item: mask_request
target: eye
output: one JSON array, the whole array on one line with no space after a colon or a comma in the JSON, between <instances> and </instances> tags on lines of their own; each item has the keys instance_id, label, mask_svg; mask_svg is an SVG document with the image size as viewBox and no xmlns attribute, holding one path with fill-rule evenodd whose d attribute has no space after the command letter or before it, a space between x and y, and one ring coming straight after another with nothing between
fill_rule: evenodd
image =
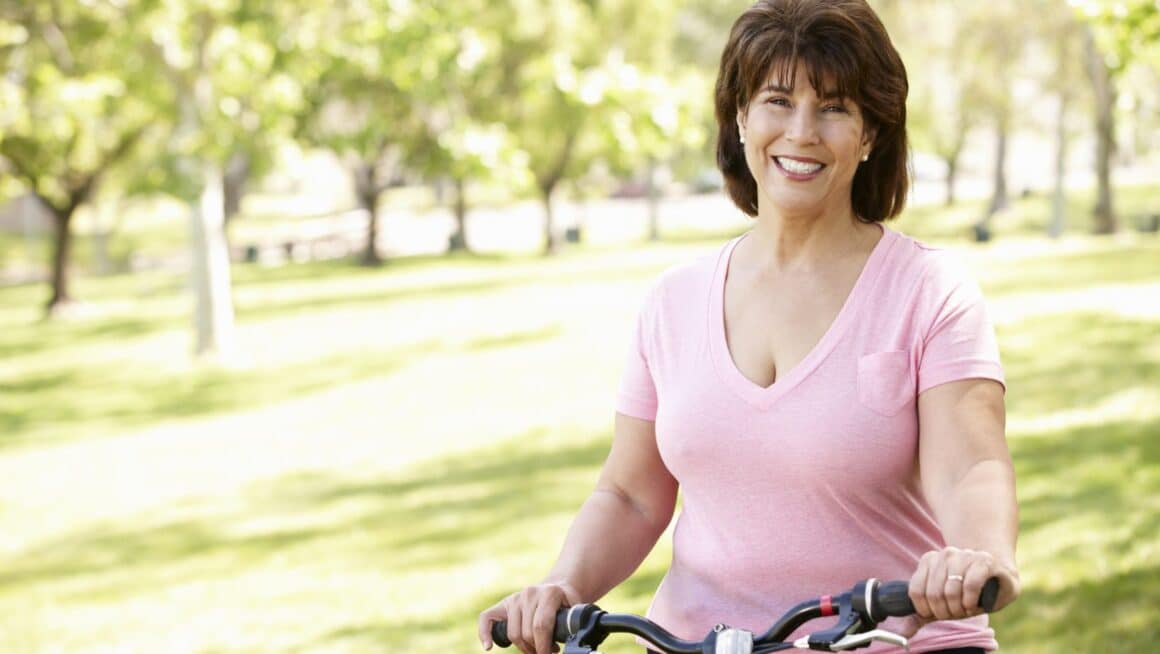
<instances>
[{"instance_id":1,"label":"eye","mask_svg":"<svg viewBox=\"0 0 1160 654\"><path fill-rule=\"evenodd\" d=\"M822 111L827 112L848 113L847 109L843 105L839 104L831 104L824 107Z\"/></svg>"},{"instance_id":2,"label":"eye","mask_svg":"<svg viewBox=\"0 0 1160 654\"><path fill-rule=\"evenodd\" d=\"M777 106L789 106L789 103L788 99L782 96L771 96L765 101L769 104Z\"/></svg>"}]
</instances>

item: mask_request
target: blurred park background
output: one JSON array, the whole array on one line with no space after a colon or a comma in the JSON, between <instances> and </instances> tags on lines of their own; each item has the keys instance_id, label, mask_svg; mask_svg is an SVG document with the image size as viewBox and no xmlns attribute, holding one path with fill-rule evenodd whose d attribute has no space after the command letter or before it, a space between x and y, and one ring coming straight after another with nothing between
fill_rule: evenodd
<instances>
[{"instance_id":1,"label":"blurred park background","mask_svg":"<svg viewBox=\"0 0 1160 654\"><path fill-rule=\"evenodd\" d=\"M546 571L609 446L613 395L636 309L649 282L667 267L713 250L748 223L724 198L715 164L711 91L721 46L744 2L604 0L0 0L0 652L473 652L477 611ZM992 303L1009 380L1009 436L1021 484L1023 600L994 619L1005 652L1153 652L1160 633L1160 4L1152 0L877 0L877 7L909 67L914 181L910 207L895 229L962 252ZM638 573L601 603L610 610L643 612L669 555L665 538ZM637 651L623 642L605 652Z\"/></svg>"}]
</instances>

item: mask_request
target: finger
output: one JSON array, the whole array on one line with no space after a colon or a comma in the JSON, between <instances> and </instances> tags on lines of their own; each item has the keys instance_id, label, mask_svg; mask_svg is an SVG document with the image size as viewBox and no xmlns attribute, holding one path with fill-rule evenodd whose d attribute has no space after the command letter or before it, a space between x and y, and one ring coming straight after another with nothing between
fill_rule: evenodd
<instances>
[{"instance_id":1,"label":"finger","mask_svg":"<svg viewBox=\"0 0 1160 654\"><path fill-rule=\"evenodd\" d=\"M962 601L965 615L970 616L979 615L985 611L979 606L982 589L989 578L993 576L991 563L984 559L973 559L963 573L964 579L962 586Z\"/></svg>"},{"instance_id":2,"label":"finger","mask_svg":"<svg viewBox=\"0 0 1160 654\"><path fill-rule=\"evenodd\" d=\"M930 573L931 553L927 553L920 558L918 566L912 576L908 588L908 594L914 606L917 615L925 619L929 619L933 617L925 592L928 577Z\"/></svg>"},{"instance_id":3,"label":"finger","mask_svg":"<svg viewBox=\"0 0 1160 654\"><path fill-rule=\"evenodd\" d=\"M555 622L556 602L541 602L537 609L533 620L534 638L537 654L550 654L554 643L553 636Z\"/></svg>"},{"instance_id":4,"label":"finger","mask_svg":"<svg viewBox=\"0 0 1160 654\"><path fill-rule=\"evenodd\" d=\"M948 610L948 619L956 619L967 617L968 613L963 595L964 587L965 575L958 573L948 573L943 590L943 598Z\"/></svg>"},{"instance_id":5,"label":"finger","mask_svg":"<svg viewBox=\"0 0 1160 654\"><path fill-rule=\"evenodd\" d=\"M536 628L536 616L540 601L540 597L529 597L522 614L522 632L527 654L546 654L538 649L537 642L539 639Z\"/></svg>"},{"instance_id":6,"label":"finger","mask_svg":"<svg viewBox=\"0 0 1160 654\"><path fill-rule=\"evenodd\" d=\"M946 601L948 562L944 553L938 553L932 563L925 590L927 600L933 617L938 620L944 620L950 618L950 610Z\"/></svg>"},{"instance_id":7,"label":"finger","mask_svg":"<svg viewBox=\"0 0 1160 654\"><path fill-rule=\"evenodd\" d=\"M948 611L948 619L958 619L967 617L969 611L963 599L963 590L966 577L966 572L972 561L973 552L969 550L959 550L955 548L945 548L944 553L947 572L943 595Z\"/></svg>"},{"instance_id":8,"label":"finger","mask_svg":"<svg viewBox=\"0 0 1160 654\"><path fill-rule=\"evenodd\" d=\"M491 617L490 610L480 614L478 622L478 638L484 650L490 650L493 645L491 634L491 626L495 620Z\"/></svg>"},{"instance_id":9,"label":"finger","mask_svg":"<svg viewBox=\"0 0 1160 654\"><path fill-rule=\"evenodd\" d=\"M999 576L999 591L997 600L993 611L997 611L1008 605L1014 601L1019 597L1021 590L1021 583L1017 570L996 564L992 570L992 576Z\"/></svg>"},{"instance_id":10,"label":"finger","mask_svg":"<svg viewBox=\"0 0 1160 654\"><path fill-rule=\"evenodd\" d=\"M508 638L512 645L525 654L531 654L531 653L525 642L525 638L523 626L523 617L524 609L523 604L518 596L510 603L508 610L508 619L507 624Z\"/></svg>"}]
</instances>

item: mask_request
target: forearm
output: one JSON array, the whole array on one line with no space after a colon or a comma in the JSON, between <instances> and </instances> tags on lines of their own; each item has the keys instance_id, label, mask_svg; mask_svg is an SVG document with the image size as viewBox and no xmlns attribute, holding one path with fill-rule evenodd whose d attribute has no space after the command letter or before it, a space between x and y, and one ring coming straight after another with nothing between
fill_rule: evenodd
<instances>
[{"instance_id":1,"label":"forearm","mask_svg":"<svg viewBox=\"0 0 1160 654\"><path fill-rule=\"evenodd\" d=\"M933 502L936 515L947 544L956 547L988 552L1003 566L1015 569L1015 549L1018 525L1018 512L1015 491L1014 473L1010 461L1001 459L984 459L973 464L954 485L950 486Z\"/></svg>"},{"instance_id":2,"label":"forearm","mask_svg":"<svg viewBox=\"0 0 1160 654\"><path fill-rule=\"evenodd\" d=\"M613 490L598 488L582 506L570 528L557 561L544 581L569 585L586 602L594 602L631 575L645 558L669 522L673 513L650 515L632 503L626 496Z\"/></svg>"}]
</instances>

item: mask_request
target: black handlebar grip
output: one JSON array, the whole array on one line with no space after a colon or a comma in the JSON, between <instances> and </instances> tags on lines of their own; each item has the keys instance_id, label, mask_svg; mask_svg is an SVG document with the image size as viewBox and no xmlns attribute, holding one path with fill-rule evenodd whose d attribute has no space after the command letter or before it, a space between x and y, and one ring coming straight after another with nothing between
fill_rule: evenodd
<instances>
[{"instance_id":1,"label":"black handlebar grip","mask_svg":"<svg viewBox=\"0 0 1160 654\"><path fill-rule=\"evenodd\" d=\"M908 582L902 581L882 582L877 590L877 601L874 608L875 618L880 613L885 617L902 617L913 615L915 611L913 604L908 594Z\"/></svg>"},{"instance_id":2,"label":"black handlebar grip","mask_svg":"<svg viewBox=\"0 0 1160 654\"><path fill-rule=\"evenodd\" d=\"M556 642L562 643L566 641L570 635L567 622L569 610L566 608L561 608L556 614L553 638ZM498 621L491 624L491 634L494 644L502 648L510 647L511 643L507 636L507 621Z\"/></svg>"},{"instance_id":3,"label":"black handlebar grip","mask_svg":"<svg viewBox=\"0 0 1160 654\"><path fill-rule=\"evenodd\" d=\"M876 592L876 599L875 614L881 613L884 617L904 617L916 613L908 594L908 582L902 581L882 582ZM999 588L999 581L997 577L990 577L980 592L979 607L989 613L993 610L997 599Z\"/></svg>"},{"instance_id":4,"label":"black handlebar grip","mask_svg":"<svg viewBox=\"0 0 1160 654\"><path fill-rule=\"evenodd\" d=\"M993 611L998 597L999 589L999 579L996 577L991 577L984 585L980 592L979 605L985 612L989 613Z\"/></svg>"}]
</instances>

